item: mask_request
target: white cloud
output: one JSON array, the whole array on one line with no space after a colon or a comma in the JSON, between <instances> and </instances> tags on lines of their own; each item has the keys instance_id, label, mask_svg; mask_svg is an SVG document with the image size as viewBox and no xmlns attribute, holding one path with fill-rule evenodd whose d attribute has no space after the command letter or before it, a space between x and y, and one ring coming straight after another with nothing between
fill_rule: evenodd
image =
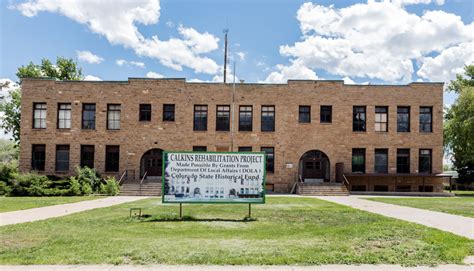
<instances>
[{"instance_id":1,"label":"white cloud","mask_svg":"<svg viewBox=\"0 0 474 271\"><path fill-rule=\"evenodd\" d=\"M238 52L235 54L239 57L240 61L245 61L246 57L246 53L244 52Z\"/></svg>"},{"instance_id":2,"label":"white cloud","mask_svg":"<svg viewBox=\"0 0 474 271\"><path fill-rule=\"evenodd\" d=\"M147 72L146 75L147 78L161 78L165 77L161 74L155 72L149 71L151 72Z\"/></svg>"},{"instance_id":3,"label":"white cloud","mask_svg":"<svg viewBox=\"0 0 474 271\"><path fill-rule=\"evenodd\" d=\"M84 81L101 81L103 80L99 77L91 75L87 75L84 77Z\"/></svg>"},{"instance_id":4,"label":"white cloud","mask_svg":"<svg viewBox=\"0 0 474 271\"><path fill-rule=\"evenodd\" d=\"M347 77L342 78L342 79L344 82L344 84L355 84L355 82L350 78L346 76Z\"/></svg>"},{"instance_id":5,"label":"white cloud","mask_svg":"<svg viewBox=\"0 0 474 271\"><path fill-rule=\"evenodd\" d=\"M421 16L406 11L403 6L388 2L381 2L369 1L364 4L356 4L343 8L338 9L333 6L326 6L310 3L302 4L298 11L297 15L302 33L302 40L291 45L280 46L280 54L290 58L291 62L290 67L297 63L300 71L304 71L308 76L308 70L322 69L331 74L347 77L356 77L378 79L390 82L401 82L405 83L411 81L415 70L413 63L431 54L439 54L453 46L473 40L474 23L464 24L460 17L443 11L427 11ZM269 77L279 80L278 73L273 72ZM284 70L284 66L276 66L280 70ZM404 1L406 4L411 1Z\"/></svg>"},{"instance_id":6,"label":"white cloud","mask_svg":"<svg viewBox=\"0 0 474 271\"><path fill-rule=\"evenodd\" d=\"M448 82L456 76L454 75L464 72L464 65L474 64L474 42L468 42L466 43L462 43L457 46L451 47L443 51L437 57L425 57L420 60L422 64L420 68L417 72L417 75L425 79L432 81Z\"/></svg>"},{"instance_id":7,"label":"white cloud","mask_svg":"<svg viewBox=\"0 0 474 271\"><path fill-rule=\"evenodd\" d=\"M296 61L291 64L292 65L286 66L280 64L276 66L277 71L271 72L263 82L268 83L286 83L288 79L302 79L315 80L319 78L314 71L310 69L305 66L300 62Z\"/></svg>"},{"instance_id":8,"label":"white cloud","mask_svg":"<svg viewBox=\"0 0 474 271\"><path fill-rule=\"evenodd\" d=\"M89 51L81 51L77 50L76 53L79 61L83 61L92 64L97 64L101 63L104 59L101 57L92 53Z\"/></svg>"},{"instance_id":9,"label":"white cloud","mask_svg":"<svg viewBox=\"0 0 474 271\"><path fill-rule=\"evenodd\" d=\"M175 26L175 24L171 21L167 21L166 24L169 28L174 28Z\"/></svg>"},{"instance_id":10,"label":"white cloud","mask_svg":"<svg viewBox=\"0 0 474 271\"><path fill-rule=\"evenodd\" d=\"M438 5L442 5L444 4L444 0L406 0L392 0L391 2L396 5L399 6L409 5L422 4L426 4L435 3Z\"/></svg>"},{"instance_id":11,"label":"white cloud","mask_svg":"<svg viewBox=\"0 0 474 271\"><path fill-rule=\"evenodd\" d=\"M143 62L131 61L127 61L123 59L118 59L115 61L116 65L121 66L129 66L127 67L135 66L141 68L145 68L145 64Z\"/></svg>"},{"instance_id":12,"label":"white cloud","mask_svg":"<svg viewBox=\"0 0 474 271\"><path fill-rule=\"evenodd\" d=\"M137 29L137 24L150 25L157 24L160 16L160 5L159 0L142 0L138 1L122 0L108 1L70 0L66 1L52 0L32 0L15 6L25 16L32 17L43 11L58 13L82 24L87 25L92 32L102 35L112 44L118 44L132 49L140 56L157 59L165 66L181 71L183 66L188 67L199 73L215 74L220 69L214 60L202 55L218 48L218 39L209 33L200 33L192 28L180 27L179 32L181 39L173 38L165 41L159 39L157 35L147 38Z\"/></svg>"}]
</instances>

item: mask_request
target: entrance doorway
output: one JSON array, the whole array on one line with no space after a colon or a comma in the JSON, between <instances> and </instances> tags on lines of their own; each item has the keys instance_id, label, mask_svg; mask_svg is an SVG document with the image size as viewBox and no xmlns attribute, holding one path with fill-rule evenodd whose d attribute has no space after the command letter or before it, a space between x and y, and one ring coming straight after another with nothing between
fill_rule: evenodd
<instances>
[{"instance_id":1,"label":"entrance doorway","mask_svg":"<svg viewBox=\"0 0 474 271\"><path fill-rule=\"evenodd\" d=\"M162 154L163 150L159 149L151 149L146 152L143 155L141 159L140 168L140 177L142 178L146 172L147 177L158 177L162 176Z\"/></svg>"},{"instance_id":2,"label":"entrance doorway","mask_svg":"<svg viewBox=\"0 0 474 271\"><path fill-rule=\"evenodd\" d=\"M311 150L302 155L300 159L299 172L301 178L303 182L312 183L329 182L330 178L330 164L328 156L324 153L318 150Z\"/></svg>"}]
</instances>

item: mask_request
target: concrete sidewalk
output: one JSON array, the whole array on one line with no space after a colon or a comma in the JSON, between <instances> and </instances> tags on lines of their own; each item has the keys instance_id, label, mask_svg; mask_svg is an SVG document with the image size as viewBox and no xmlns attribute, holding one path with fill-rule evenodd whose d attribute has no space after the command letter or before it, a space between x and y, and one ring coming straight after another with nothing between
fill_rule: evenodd
<instances>
[{"instance_id":1,"label":"concrete sidewalk","mask_svg":"<svg viewBox=\"0 0 474 271\"><path fill-rule=\"evenodd\" d=\"M148 265L144 266L124 265L58 265L27 265L25 266L0 266L0 270L5 271L28 271L32 270L39 271L159 271L220 271L224 270L235 271L318 271L473 271L472 266L462 265L442 265L435 267L420 266L418 267L402 267L398 265L332 265L310 266L205 266L199 265L195 266L191 265Z\"/></svg>"},{"instance_id":2,"label":"concrete sidewalk","mask_svg":"<svg viewBox=\"0 0 474 271\"><path fill-rule=\"evenodd\" d=\"M322 197L318 196L316 198L352 207L358 209L386 216L420 224L449 232L472 239L474 239L474 219L467 217L438 212L415 208L396 205L366 200L357 196L352 196L338 197L326 196Z\"/></svg>"},{"instance_id":3,"label":"concrete sidewalk","mask_svg":"<svg viewBox=\"0 0 474 271\"><path fill-rule=\"evenodd\" d=\"M66 216L75 213L93 209L107 207L120 204L147 198L142 196L117 196L113 197L109 197L101 199L84 201L73 203L56 205L9 212L0 213L0 226L2 226L20 223L37 221L55 217Z\"/></svg>"}]
</instances>

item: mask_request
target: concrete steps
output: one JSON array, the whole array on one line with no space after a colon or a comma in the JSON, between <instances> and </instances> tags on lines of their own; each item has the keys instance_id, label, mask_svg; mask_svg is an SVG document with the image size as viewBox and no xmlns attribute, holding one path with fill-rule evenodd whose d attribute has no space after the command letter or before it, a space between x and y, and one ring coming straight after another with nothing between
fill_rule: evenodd
<instances>
[{"instance_id":1,"label":"concrete steps","mask_svg":"<svg viewBox=\"0 0 474 271\"><path fill-rule=\"evenodd\" d=\"M347 189L345 185L337 183L338 184L316 184L298 183L296 193L300 195L315 196L347 196L349 195L349 191Z\"/></svg>"},{"instance_id":2,"label":"concrete steps","mask_svg":"<svg viewBox=\"0 0 474 271\"><path fill-rule=\"evenodd\" d=\"M135 182L126 182L121 185L120 195L123 196L161 196L161 192L162 184L163 183L155 181L151 182L143 182L140 191L140 185L139 181Z\"/></svg>"}]
</instances>

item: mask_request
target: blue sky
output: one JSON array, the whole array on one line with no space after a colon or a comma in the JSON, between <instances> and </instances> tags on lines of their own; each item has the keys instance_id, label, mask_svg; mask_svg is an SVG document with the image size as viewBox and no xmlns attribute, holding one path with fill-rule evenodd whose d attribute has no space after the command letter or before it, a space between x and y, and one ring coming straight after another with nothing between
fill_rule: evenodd
<instances>
[{"instance_id":1,"label":"blue sky","mask_svg":"<svg viewBox=\"0 0 474 271\"><path fill-rule=\"evenodd\" d=\"M403 84L413 81L449 81L464 65L473 63L474 4L472 0L401 0L389 2L341 1L216 1L105 0L101 1L85 0L41 0L19 1L0 1L0 78L16 80L15 72L18 67L32 61L38 64L42 58L56 59L57 55L76 59L89 80L125 80L129 77L183 77L193 81L222 81L223 49L223 29L228 27L231 59L236 61L236 76L248 82L284 82L288 79L344 79L346 83L373 84ZM445 104L453 103L454 95L446 95Z\"/></svg>"}]
</instances>

